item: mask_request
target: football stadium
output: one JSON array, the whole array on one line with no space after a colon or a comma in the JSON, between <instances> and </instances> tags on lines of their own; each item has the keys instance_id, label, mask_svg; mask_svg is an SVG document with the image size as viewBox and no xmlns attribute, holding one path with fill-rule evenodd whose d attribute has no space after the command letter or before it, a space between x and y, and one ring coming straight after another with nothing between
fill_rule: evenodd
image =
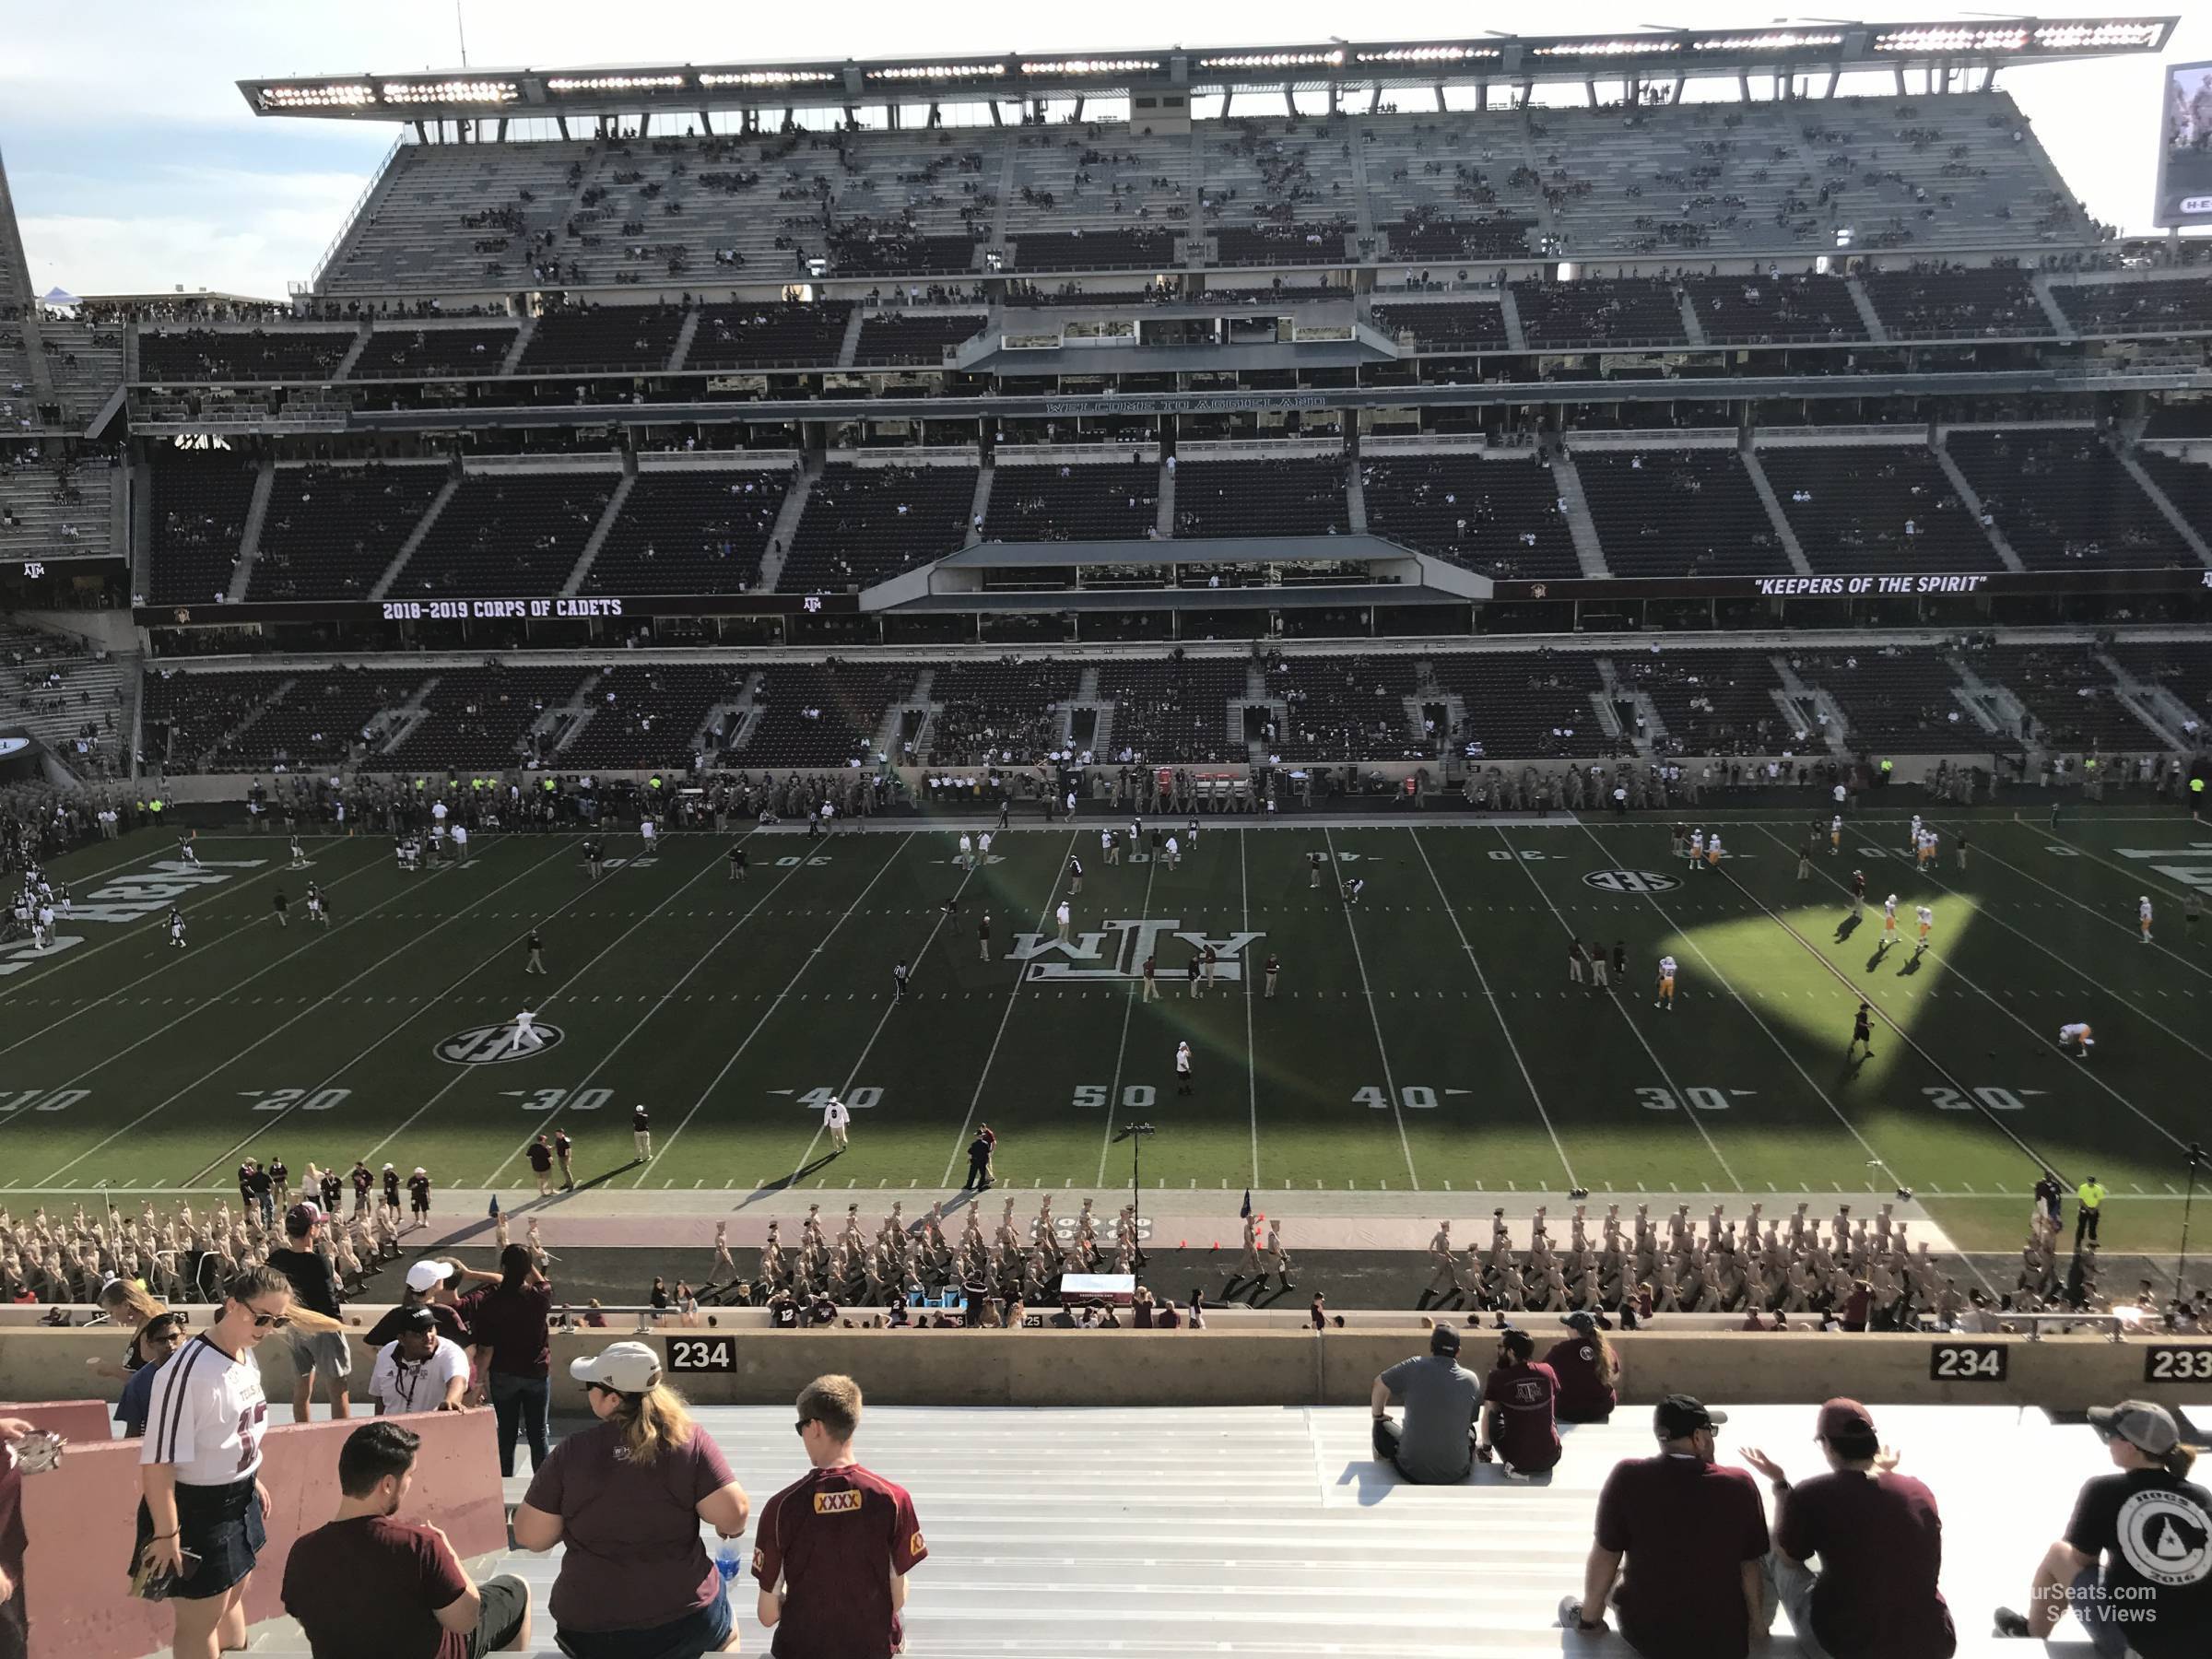
<instances>
[{"instance_id":1,"label":"football stadium","mask_svg":"<svg viewBox=\"0 0 2212 1659\"><path fill-rule=\"evenodd\" d=\"M182 1654L1019 1654L1877 1656L2212 1654L2212 1500L2189 1465L2212 1430L2212 65L2182 62L2177 17L1961 18L1363 40L304 74L236 79L257 145L368 122L391 143L314 268L282 293L40 291L39 223L0 193L0 1659ZM2077 72L2138 60L2166 90L2130 127L2155 235L2098 220L2037 133Z\"/></svg>"}]
</instances>

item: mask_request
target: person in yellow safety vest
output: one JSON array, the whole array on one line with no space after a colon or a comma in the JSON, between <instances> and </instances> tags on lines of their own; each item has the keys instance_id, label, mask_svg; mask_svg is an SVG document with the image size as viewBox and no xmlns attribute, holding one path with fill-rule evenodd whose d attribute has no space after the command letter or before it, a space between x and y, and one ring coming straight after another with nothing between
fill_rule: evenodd
<instances>
[{"instance_id":1,"label":"person in yellow safety vest","mask_svg":"<svg viewBox=\"0 0 2212 1659\"><path fill-rule=\"evenodd\" d=\"M2091 1174L2086 1178L2077 1190L2077 1212L2075 1234L2075 1250L2079 1251L2085 1235L2092 1245L2098 1242L2098 1230L2101 1206L2107 1194L2107 1189Z\"/></svg>"},{"instance_id":2,"label":"person in yellow safety vest","mask_svg":"<svg viewBox=\"0 0 2212 1659\"><path fill-rule=\"evenodd\" d=\"M2206 788L2206 779L2201 776L2193 776L2189 781L2189 789L2191 800L2193 820L2200 820Z\"/></svg>"}]
</instances>

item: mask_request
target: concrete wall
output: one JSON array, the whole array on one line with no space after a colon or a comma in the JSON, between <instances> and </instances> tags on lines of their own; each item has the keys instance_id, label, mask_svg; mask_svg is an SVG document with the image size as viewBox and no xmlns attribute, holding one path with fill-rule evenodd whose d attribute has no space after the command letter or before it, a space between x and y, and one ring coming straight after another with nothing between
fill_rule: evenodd
<instances>
[{"instance_id":1,"label":"concrete wall","mask_svg":"<svg viewBox=\"0 0 2212 1659\"><path fill-rule=\"evenodd\" d=\"M1380 1370L1427 1347L1424 1334L1410 1326L1401 1332L687 1332L655 1341L729 1342L735 1371L679 1375L680 1387L702 1405L789 1402L816 1374L848 1371L880 1403L924 1406L1346 1405L1362 1402ZM2183 1385L2145 1382L2147 1343L2094 1337L1987 1338L2006 1347L2007 1375L2003 1382L1934 1382L1930 1359L1942 1339L1922 1335L1677 1333L1662 1330L1615 1336L1624 1367L1624 1399L1641 1405L1675 1391L1719 1401L1811 1404L1842 1393L1882 1403L2006 1403L2070 1411L2130 1396L2183 1403ZM60 1399L102 1394L83 1362L112 1352L112 1331L14 1331L0 1336L0 1398ZM581 1393L564 1377L567 1363L629 1332L555 1335L555 1410L581 1412ZM272 1400L289 1395L289 1358L278 1345L264 1345L261 1359ZM1470 1333L1468 1362L1487 1369L1492 1344Z\"/></svg>"},{"instance_id":2,"label":"concrete wall","mask_svg":"<svg viewBox=\"0 0 2212 1659\"><path fill-rule=\"evenodd\" d=\"M131 1599L125 1592L140 1485L138 1441L73 1441L56 1472L25 1477L22 1510L29 1543L23 1569L30 1653L80 1659L129 1659L168 1649L172 1617L167 1607ZM403 1419L423 1438L406 1514L441 1525L464 1560L505 1549L506 1528L491 1411L419 1414ZM283 1566L294 1540L332 1519L338 1496L335 1474L339 1449L359 1421L277 1426L266 1435L262 1478L273 1500L265 1524L268 1540L246 1596L252 1623L280 1617Z\"/></svg>"}]
</instances>

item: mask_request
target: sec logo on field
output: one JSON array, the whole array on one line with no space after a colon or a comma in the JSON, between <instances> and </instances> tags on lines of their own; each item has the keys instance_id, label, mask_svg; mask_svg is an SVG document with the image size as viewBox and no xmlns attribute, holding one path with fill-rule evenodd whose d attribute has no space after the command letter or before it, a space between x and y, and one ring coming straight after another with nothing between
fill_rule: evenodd
<instances>
[{"instance_id":1,"label":"sec logo on field","mask_svg":"<svg viewBox=\"0 0 2212 1659\"><path fill-rule=\"evenodd\" d=\"M1605 891L1623 894L1639 895L1667 891L1681 886L1679 878L1668 874L1645 870L1604 869L1588 873L1582 878L1584 885Z\"/></svg>"},{"instance_id":2,"label":"sec logo on field","mask_svg":"<svg viewBox=\"0 0 2212 1659\"><path fill-rule=\"evenodd\" d=\"M534 1044L528 1036L520 1036L514 1021L476 1027L450 1036L434 1045L435 1055L445 1063L466 1065L493 1064L538 1053L559 1045L565 1036L560 1027L542 1021L534 1022L531 1035L539 1040Z\"/></svg>"}]
</instances>

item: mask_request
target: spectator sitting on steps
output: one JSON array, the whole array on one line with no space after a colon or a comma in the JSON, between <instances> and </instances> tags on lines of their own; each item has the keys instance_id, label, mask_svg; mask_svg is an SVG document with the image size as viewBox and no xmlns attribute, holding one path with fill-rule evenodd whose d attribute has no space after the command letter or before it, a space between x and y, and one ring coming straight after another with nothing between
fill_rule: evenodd
<instances>
[{"instance_id":1,"label":"spectator sitting on steps","mask_svg":"<svg viewBox=\"0 0 2212 1659\"><path fill-rule=\"evenodd\" d=\"M1452 1484L1465 1479L1471 1471L1476 1417L1484 1396L1481 1380L1459 1364L1460 1335L1455 1327L1440 1324L1430 1331L1430 1354L1399 1362L1376 1377L1371 1390L1372 1441L1375 1457L1392 1465L1406 1480L1418 1484ZM1405 1404L1403 1428L1389 1419L1386 1409L1394 1395Z\"/></svg>"}]
</instances>

